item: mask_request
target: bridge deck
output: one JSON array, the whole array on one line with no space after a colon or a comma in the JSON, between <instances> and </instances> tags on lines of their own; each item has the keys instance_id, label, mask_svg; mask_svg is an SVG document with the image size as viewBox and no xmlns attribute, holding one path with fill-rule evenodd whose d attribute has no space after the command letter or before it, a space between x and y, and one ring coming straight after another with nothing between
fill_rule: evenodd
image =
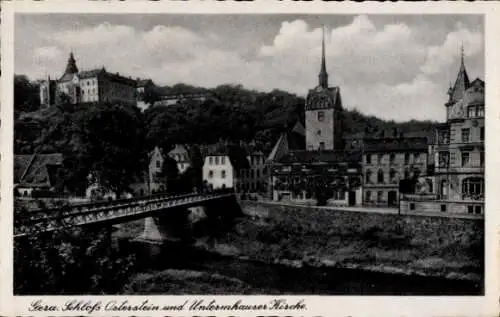
<instances>
[{"instance_id":1,"label":"bridge deck","mask_svg":"<svg viewBox=\"0 0 500 317\"><path fill-rule=\"evenodd\" d=\"M130 199L96 203L84 204L31 212L29 216L17 218L14 234L15 238L28 235L33 233L53 231L66 227L73 227L105 222L122 222L128 219L132 220L146 217L170 209L181 207L187 207L210 201L221 199L227 197L234 196L233 193L217 193L213 194L193 194L170 196L142 197L138 199Z\"/></svg>"}]
</instances>

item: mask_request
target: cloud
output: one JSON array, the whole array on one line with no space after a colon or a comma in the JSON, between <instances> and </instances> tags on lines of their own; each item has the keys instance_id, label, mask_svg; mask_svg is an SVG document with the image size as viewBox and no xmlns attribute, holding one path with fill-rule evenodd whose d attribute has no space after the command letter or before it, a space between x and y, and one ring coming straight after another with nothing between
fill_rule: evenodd
<instances>
[{"instance_id":1,"label":"cloud","mask_svg":"<svg viewBox=\"0 0 500 317\"><path fill-rule=\"evenodd\" d=\"M429 47L428 50L425 64L423 64L421 68L424 73L431 74L439 73L445 69L448 69L452 64L460 55L460 48L462 44L464 48L464 56L473 56L482 52L483 50L483 34L478 32L474 32L467 29L462 25L458 23L455 31L448 33L443 43L439 45Z\"/></svg>"},{"instance_id":2,"label":"cloud","mask_svg":"<svg viewBox=\"0 0 500 317\"><path fill-rule=\"evenodd\" d=\"M322 30L318 27L313 27L302 19L282 21L276 33L255 43L247 43L239 40L240 47L224 44L232 38L226 38L216 29L208 28L195 31L187 28L173 25L158 25L143 29L127 25L106 22L81 28L52 32L40 32L41 44L18 51L24 54L22 69L31 69L32 74L41 78L46 72L59 76L64 68L70 50L74 51L79 69L87 69L104 66L110 71L137 77L148 77L160 84L173 84L181 82L208 87L226 83L239 83L248 88L269 91L276 88L304 95L316 85L320 64ZM360 15L340 26L326 29L325 40L328 71L331 85L340 86L344 103L350 108L356 107L363 112L383 117L404 120L412 118L444 120L444 104L450 69L455 73L458 69L459 42L463 41L466 55L472 57L483 53L483 34L460 24L444 33L431 44L427 39L426 33L417 27L402 22L376 23L367 15Z\"/></svg>"}]
</instances>

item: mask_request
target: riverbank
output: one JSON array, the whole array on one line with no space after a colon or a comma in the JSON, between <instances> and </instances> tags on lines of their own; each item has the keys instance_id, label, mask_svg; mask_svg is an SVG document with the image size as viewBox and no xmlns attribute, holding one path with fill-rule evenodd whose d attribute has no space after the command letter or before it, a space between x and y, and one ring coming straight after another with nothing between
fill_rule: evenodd
<instances>
[{"instance_id":1,"label":"riverbank","mask_svg":"<svg viewBox=\"0 0 500 317\"><path fill-rule=\"evenodd\" d=\"M205 246L207 250L211 249L221 254L253 259L269 263L278 263L296 267L306 266L343 268L408 275L431 276L478 282L482 282L484 262L484 221L477 219L457 219L428 217L402 216L387 214L373 214L326 210L302 207L264 205L245 202L242 207L249 218L239 221L232 230L212 244Z\"/></svg>"},{"instance_id":2,"label":"riverbank","mask_svg":"<svg viewBox=\"0 0 500 317\"><path fill-rule=\"evenodd\" d=\"M439 294L458 295L462 294L479 295L483 288L483 220L359 213L299 207L262 205L258 203L242 203L246 217L237 220L229 230L214 237L199 237L193 245L167 252L184 262L173 266L160 266L153 270L135 276L128 290L129 294L166 293L178 294L178 288L182 293L253 294L305 293L310 294L384 294L431 295ZM143 221L121 225L122 236L139 236L143 229ZM200 250L219 257L200 258L196 255L185 255L188 249ZM311 278L296 278L305 274ZM167 285L178 285L175 289ZM214 285L210 283L213 274Z\"/></svg>"}]
</instances>

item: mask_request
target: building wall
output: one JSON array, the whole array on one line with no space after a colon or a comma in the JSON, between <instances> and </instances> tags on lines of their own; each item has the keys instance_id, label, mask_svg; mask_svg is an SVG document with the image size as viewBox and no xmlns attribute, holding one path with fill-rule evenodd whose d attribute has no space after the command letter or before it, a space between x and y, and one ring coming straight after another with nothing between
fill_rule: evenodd
<instances>
[{"instance_id":1,"label":"building wall","mask_svg":"<svg viewBox=\"0 0 500 317\"><path fill-rule=\"evenodd\" d=\"M320 147L320 143L323 142L325 150L334 150L334 134L335 110L330 108L330 109L307 110L305 114L306 143L306 150L318 150ZM323 113L323 118L321 122L321 114L319 113Z\"/></svg>"},{"instance_id":2,"label":"building wall","mask_svg":"<svg viewBox=\"0 0 500 317\"><path fill-rule=\"evenodd\" d=\"M426 174L427 160L428 153L424 152L381 152L377 153L366 153L363 157L363 200L365 205L387 206L391 203L396 206L399 201L399 180L411 177L414 170L417 169L422 176ZM379 179L379 171L380 171L383 178Z\"/></svg>"},{"instance_id":3,"label":"building wall","mask_svg":"<svg viewBox=\"0 0 500 317\"><path fill-rule=\"evenodd\" d=\"M149 166L148 171L149 169L149 174L150 190L152 191L165 190L165 184L156 176L161 172L164 159L161 150L156 146L151 155Z\"/></svg>"},{"instance_id":4,"label":"building wall","mask_svg":"<svg viewBox=\"0 0 500 317\"><path fill-rule=\"evenodd\" d=\"M103 76L101 83L100 82L101 88L99 92L100 100L107 102L117 102L129 104L136 104L136 89L134 85L130 85L122 82L113 80L113 78Z\"/></svg>"},{"instance_id":5,"label":"building wall","mask_svg":"<svg viewBox=\"0 0 500 317\"><path fill-rule=\"evenodd\" d=\"M233 167L228 156L222 155L210 155L205 157L204 161L203 170L203 181L206 181L208 185L213 187L213 189L226 188L234 188L236 184L234 168Z\"/></svg>"},{"instance_id":6,"label":"building wall","mask_svg":"<svg viewBox=\"0 0 500 317\"><path fill-rule=\"evenodd\" d=\"M265 163L265 157L262 153L262 155L251 155L247 157L247 159L250 165L250 169L242 169L241 172L241 182L240 180L238 191L247 192L251 192L266 191L267 187L268 179L268 169Z\"/></svg>"},{"instance_id":7,"label":"building wall","mask_svg":"<svg viewBox=\"0 0 500 317\"><path fill-rule=\"evenodd\" d=\"M169 152L169 156L177 162L177 167L179 171L180 174L184 173L191 165L189 154L186 148L183 146L176 145L176 146L173 150Z\"/></svg>"},{"instance_id":8,"label":"building wall","mask_svg":"<svg viewBox=\"0 0 500 317\"><path fill-rule=\"evenodd\" d=\"M435 213L451 213L474 214L484 214L484 202L472 201L440 200L414 201L402 199L401 204L401 212L411 214L412 212Z\"/></svg>"},{"instance_id":9,"label":"building wall","mask_svg":"<svg viewBox=\"0 0 500 317\"><path fill-rule=\"evenodd\" d=\"M80 80L81 94L82 102L98 102L100 98L99 97L99 81L97 77L96 75L96 77L86 78Z\"/></svg>"}]
</instances>

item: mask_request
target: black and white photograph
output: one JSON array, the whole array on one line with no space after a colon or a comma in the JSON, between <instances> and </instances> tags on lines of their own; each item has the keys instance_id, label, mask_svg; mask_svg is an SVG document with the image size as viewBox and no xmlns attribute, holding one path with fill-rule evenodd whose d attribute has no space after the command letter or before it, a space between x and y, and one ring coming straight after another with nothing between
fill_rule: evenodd
<instances>
[{"instance_id":1,"label":"black and white photograph","mask_svg":"<svg viewBox=\"0 0 500 317\"><path fill-rule=\"evenodd\" d=\"M13 222L13 296L94 295L178 295L469 296L485 296L485 187L485 139L485 113L491 99L485 98L485 17L481 14L342 14L333 12L324 14L52 13L16 13L14 17L13 68Z\"/></svg>"}]
</instances>

